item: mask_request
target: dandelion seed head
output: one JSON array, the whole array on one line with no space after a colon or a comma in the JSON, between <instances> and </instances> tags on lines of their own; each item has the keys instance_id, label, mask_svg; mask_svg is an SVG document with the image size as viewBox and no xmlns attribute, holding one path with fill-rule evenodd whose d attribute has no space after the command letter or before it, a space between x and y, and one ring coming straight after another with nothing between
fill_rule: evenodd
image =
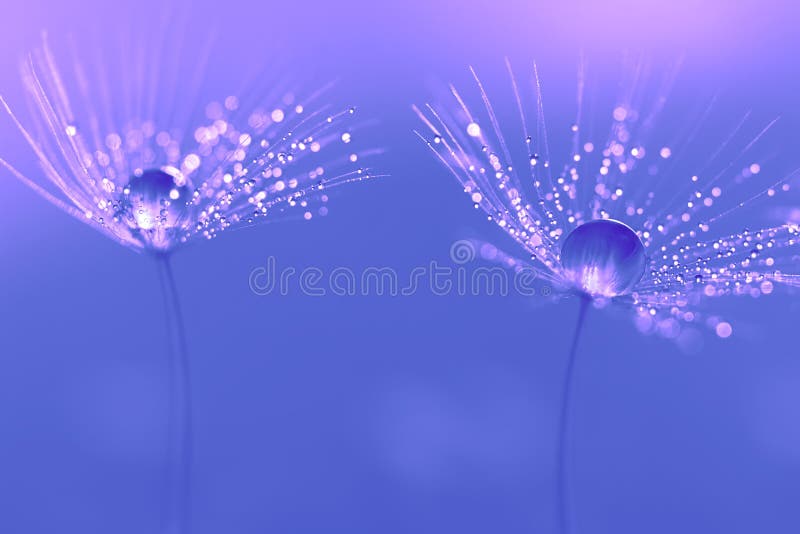
<instances>
[{"instance_id":1,"label":"dandelion seed head","mask_svg":"<svg viewBox=\"0 0 800 534\"><path fill-rule=\"evenodd\" d=\"M770 147L766 140L777 120L757 122L748 111L717 145L705 146L707 117L713 110L713 101L697 123L684 121L689 133L667 144L659 126L676 73L671 70L645 90L642 64L626 65L636 76L623 85L600 123L584 109L586 72L579 71L577 120L554 130L568 137L569 152L556 154L546 125L542 84L535 68L529 84L520 82L507 61L509 80L505 100L493 99L473 69L474 89L470 94L452 85L442 104L414 108L429 134L419 134L440 162L461 183L469 201L516 244L520 252L513 264L531 269L552 291L549 297L555 299L579 292L590 296L596 305L628 310L640 332L661 335L687 347L698 344L693 329L705 325L721 338L730 337L735 328L715 315L712 300L728 296L758 297L775 293L778 287L800 286L800 274L795 276L800 227L787 216L781 224L770 224L753 209L761 203L790 190L798 171L767 170L759 155ZM476 124L481 124L478 137L474 136Z\"/></svg>"},{"instance_id":2,"label":"dandelion seed head","mask_svg":"<svg viewBox=\"0 0 800 534\"><path fill-rule=\"evenodd\" d=\"M328 189L369 179L375 175L360 165L365 158L379 151L360 149L359 125L352 106L337 111L319 103L324 88L304 98L288 91L260 102L231 95L205 102L199 114L193 112L196 105L168 93L181 88L160 89L143 81L132 85L143 92L109 92L104 68L93 70L76 59L75 68L60 70L47 40L23 68L23 77L32 105L32 127L22 121L5 101L1 103L33 149L43 169L46 180L32 180L1 159L6 168L54 204L134 250L164 252L196 238L212 239L228 228L289 219L309 220L328 199ZM158 106L159 100L172 101L178 102L173 106ZM150 101L155 104L143 110L140 103Z\"/></svg>"}]
</instances>

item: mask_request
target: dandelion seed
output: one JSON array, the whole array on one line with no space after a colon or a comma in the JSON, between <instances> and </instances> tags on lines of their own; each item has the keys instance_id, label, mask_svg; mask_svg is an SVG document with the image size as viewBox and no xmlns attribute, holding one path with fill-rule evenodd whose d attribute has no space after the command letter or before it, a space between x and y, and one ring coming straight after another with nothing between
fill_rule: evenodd
<instances>
[{"instance_id":1,"label":"dandelion seed","mask_svg":"<svg viewBox=\"0 0 800 534\"><path fill-rule=\"evenodd\" d=\"M76 62L74 79L59 71L46 40L42 49L35 52L23 68L23 78L33 105L36 128L50 134L37 139L4 99L0 101L38 157L47 181L33 180L1 159L0 163L37 192L68 213L89 223L102 233L135 250L164 254L197 237L212 239L228 228L291 217L293 199L302 196L310 204L318 203L320 189L365 180L373 175L348 166L369 153L344 152L335 141L340 138L352 146L352 107L332 114L321 109L312 113L310 104L298 104L286 112L283 107L258 106L245 110L235 95L207 104L204 115L194 118L195 126L167 122L179 112L157 106L148 114L118 118L107 110L134 108L100 93L93 94L83 81L84 65ZM289 177L297 184L290 196L274 186L278 176ZM251 201L258 192L266 192L254 205ZM103 79L97 87L106 87L110 81ZM151 95L134 95L140 101ZM103 131L100 125L107 125L112 131ZM192 132L192 136L182 136L181 131ZM297 218L305 218L304 212L297 212Z\"/></svg>"},{"instance_id":2,"label":"dandelion seed","mask_svg":"<svg viewBox=\"0 0 800 534\"><path fill-rule=\"evenodd\" d=\"M100 76L90 84L83 64L76 61L73 76L65 76L56 66L54 55L46 41L24 66L22 74L32 105L34 128L26 126L1 96L0 102L36 155L46 180L34 180L0 158L0 164L51 203L132 250L148 252L156 258L168 317L172 373L171 391L169 484L163 532L189 532L191 449L191 398L188 381L188 353L176 285L169 258L176 247L196 238L215 238L225 229L272 221L296 212L298 219L311 220L310 206L328 202L323 190L373 177L368 171L352 164L375 151L354 153L355 137L351 132L353 107L336 113L316 104L321 91L292 106L294 95L288 95L278 102L264 102L247 109L236 95L208 103L202 116L191 116L196 103L172 90L149 93L143 89L155 87L151 79L138 79L117 94L108 90L113 81ZM106 95L129 94L129 86L143 88L128 99L113 99ZM120 64L137 63L123 54ZM122 117L118 110L138 110ZM320 207L316 213L326 215L328 207ZM152 57L162 57L162 50L154 50ZM129 73L126 69L119 78L126 81ZM144 75L145 67L130 70ZM339 138L349 145L344 152Z\"/></svg>"},{"instance_id":3,"label":"dandelion seed","mask_svg":"<svg viewBox=\"0 0 800 534\"><path fill-rule=\"evenodd\" d=\"M707 146L699 158L680 158L689 145L662 146L651 141L655 123L663 111L675 72L668 72L649 108L630 95L644 94L640 87L624 87L600 131L611 132L607 139L592 137L591 120L582 112L584 72L579 73L578 120L569 128L571 152L559 169L551 162L540 79L535 68L530 96L517 81L509 62L510 95L521 123L507 129L502 128L490 97L473 69L477 95L473 101L451 85L448 105L413 107L430 133L418 133L446 169L458 179L474 204L516 242L526 260L513 261L514 267L527 266L552 290L552 298L580 295L581 306L564 379L558 438L559 531L569 532L565 470L565 456L572 371L579 337L588 307L612 305L629 312L640 332L658 334L681 343L694 338L692 327L706 324L723 340L735 332L731 324L705 314L711 299L726 296L756 296L774 293L778 285L800 285L800 276L782 272L793 264L791 251L800 239L797 223L761 227L758 218L736 220L738 214L761 201L788 190L796 172L772 174L757 182L749 182L770 174L753 158L776 121L755 125L748 113L719 149ZM471 124L484 123L479 140L470 135ZM700 144L700 121L690 135L694 145ZM750 178L746 181L735 165L745 165ZM641 65L632 65L632 72L642 73ZM534 102L530 110L522 102Z\"/></svg>"},{"instance_id":4,"label":"dandelion seed","mask_svg":"<svg viewBox=\"0 0 800 534\"><path fill-rule=\"evenodd\" d=\"M513 164L518 157L529 159L531 163L549 159L549 143L544 126L544 115L539 78L533 77L533 110L524 109L522 91L508 64L512 94L523 137L516 145L501 127L492 103L473 70L478 89L477 106L451 86L453 106L414 108L432 136L421 135L435 155L462 184L473 201L518 244L542 280L552 284L555 298L583 293L599 306L609 302L638 314L655 314L656 322L675 317L682 330L702 323L707 296L750 295L753 288L761 295L761 284L798 285L798 278L781 270L792 266L791 249L800 239L796 223L759 227L757 219L751 223L737 222L738 211L788 190L797 171L766 176L761 163L751 161L775 121L758 125L744 117L751 134L741 124L726 142L741 147L733 160L750 159L745 168L754 178L764 176L764 181L749 188L738 182L734 168L714 147L702 153L701 172L685 172L683 180L670 166L678 163L674 147L648 146L638 117L648 116L651 129L668 95L660 92L654 99L653 109L636 109L630 99L630 87L612 109L611 136L606 140L582 137L591 135L590 128L571 128L573 151L565 159L560 172L535 165ZM493 129L481 129L481 139L473 139L469 132L482 112ZM767 257L762 253L766 248L775 252Z\"/></svg>"}]
</instances>

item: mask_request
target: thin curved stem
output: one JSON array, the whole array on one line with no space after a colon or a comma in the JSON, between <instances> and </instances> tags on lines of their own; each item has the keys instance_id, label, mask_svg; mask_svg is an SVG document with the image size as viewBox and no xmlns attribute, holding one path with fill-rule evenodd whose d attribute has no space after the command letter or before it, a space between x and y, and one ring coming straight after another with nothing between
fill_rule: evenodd
<instances>
[{"instance_id":1,"label":"thin curved stem","mask_svg":"<svg viewBox=\"0 0 800 534\"><path fill-rule=\"evenodd\" d=\"M182 313L177 289L168 254L156 255L164 303L169 341L169 415L167 456L166 495L163 520L163 534L190 534L192 442L192 415L190 365Z\"/></svg>"},{"instance_id":2,"label":"thin curved stem","mask_svg":"<svg viewBox=\"0 0 800 534\"><path fill-rule=\"evenodd\" d=\"M586 315L591 301L589 297L582 294L577 321L563 379L558 425L557 444L556 450L557 458L557 484L558 534L570 534L570 508L569 503L567 457L569 441L568 440L573 377L578 345L585 321Z\"/></svg>"}]
</instances>

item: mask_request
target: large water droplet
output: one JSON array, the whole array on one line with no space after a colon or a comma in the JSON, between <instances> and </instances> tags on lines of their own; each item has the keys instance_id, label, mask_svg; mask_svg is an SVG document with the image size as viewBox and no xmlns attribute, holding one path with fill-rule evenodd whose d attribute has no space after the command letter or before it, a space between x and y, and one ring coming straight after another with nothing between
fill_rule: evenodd
<instances>
[{"instance_id":1,"label":"large water droplet","mask_svg":"<svg viewBox=\"0 0 800 534\"><path fill-rule=\"evenodd\" d=\"M140 175L132 176L126 188L132 219L138 229L145 230L151 230L159 228L165 229L174 228L186 213L186 203L188 199L188 192L186 187L176 185L174 177L163 171L154 169L143 171Z\"/></svg>"},{"instance_id":2,"label":"large water droplet","mask_svg":"<svg viewBox=\"0 0 800 534\"><path fill-rule=\"evenodd\" d=\"M632 229L623 223L609 219L601 219L588 222L574 229L566 238L561 248L561 261L565 271L565 276L580 290L593 296L613 297L627 293L640 281L646 267L646 257L644 247L640 239Z\"/></svg>"}]
</instances>

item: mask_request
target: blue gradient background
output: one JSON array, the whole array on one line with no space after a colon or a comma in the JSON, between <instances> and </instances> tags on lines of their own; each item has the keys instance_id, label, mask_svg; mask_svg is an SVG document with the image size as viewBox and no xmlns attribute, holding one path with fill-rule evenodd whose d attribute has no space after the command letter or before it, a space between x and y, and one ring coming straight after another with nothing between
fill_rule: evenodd
<instances>
[{"instance_id":1,"label":"blue gradient background","mask_svg":"<svg viewBox=\"0 0 800 534\"><path fill-rule=\"evenodd\" d=\"M434 297L424 292L409 298L257 297L248 290L248 274L273 254L281 265L321 267L387 265L405 272L434 258L446 262L450 243L467 235L510 244L478 215L410 130L418 125L408 106L428 99L432 80L466 80L466 65L474 63L500 84L503 56L541 62L549 124L569 124L574 108L574 76L579 50L587 50L594 69L617 69L622 49L643 50L658 58L687 54L676 97L690 105L697 95L722 90L732 113L781 114L783 159L795 158L800 144L797 8L789 2L582 2L322 2L198 1L188 13L199 40L213 21L228 59L210 66L220 86L269 56L283 58L295 73L321 82L338 76L337 97L358 103L363 117L377 117L373 144L390 149L375 165L392 177L354 187L337 197L326 220L256 227L188 248L174 257L190 335L196 408L196 533L548 533L554 529L554 437L558 387L578 305L532 306L522 298ZM156 532L165 402L165 330L155 266L62 214L4 173L0 194L0 532L12 534L136 534ZM595 312L587 326L576 382L572 466L576 533L800 533L800 367L796 296L721 301L718 308L741 324L731 340L707 339L702 353L687 356L666 340L640 336L628 320ZM0 21L0 91L13 102L23 101L16 67L20 55L37 44L43 27L56 36L71 32L87 47L91 31L113 36L121 28L145 27L164 4L148 0L129 5L100 1L56 2L29 0L3 6ZM7 119L0 119L0 152L31 174L35 169L28 150Z\"/></svg>"}]
</instances>

